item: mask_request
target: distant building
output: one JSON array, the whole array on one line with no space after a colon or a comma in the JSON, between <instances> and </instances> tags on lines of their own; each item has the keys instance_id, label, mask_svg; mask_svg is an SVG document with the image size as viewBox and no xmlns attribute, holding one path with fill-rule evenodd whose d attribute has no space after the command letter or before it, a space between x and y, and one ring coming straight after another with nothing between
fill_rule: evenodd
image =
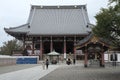
<instances>
[{"instance_id":1,"label":"distant building","mask_svg":"<svg viewBox=\"0 0 120 80\"><path fill-rule=\"evenodd\" d=\"M88 35L90 30L89 26L87 25L90 23L89 20L86 5L77 5L67 6L69 5L63 6L42 6L32 5L31 8L29 16L28 21L27 23L17 27L9 28L5 28L4 30L9 34L17 39L22 40L24 48L27 48L31 54L35 54L35 50L38 50L36 51L41 53L40 54L36 53L42 58L43 58L44 54L51 52L54 50L59 53L61 54L68 53L66 54L72 53L70 54L75 54L74 44L78 42Z\"/></svg>"}]
</instances>

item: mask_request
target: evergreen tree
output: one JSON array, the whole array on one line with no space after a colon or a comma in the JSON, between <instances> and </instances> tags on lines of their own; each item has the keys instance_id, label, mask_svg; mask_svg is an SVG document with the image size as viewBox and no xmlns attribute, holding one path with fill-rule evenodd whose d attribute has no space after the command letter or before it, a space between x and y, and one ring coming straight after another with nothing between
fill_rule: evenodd
<instances>
[{"instance_id":1,"label":"evergreen tree","mask_svg":"<svg viewBox=\"0 0 120 80\"><path fill-rule=\"evenodd\" d=\"M4 42L4 44L1 48L1 54L8 55L10 55L11 54L13 50L18 50L22 49L22 45L21 44L18 40L14 39L7 42Z\"/></svg>"},{"instance_id":2,"label":"evergreen tree","mask_svg":"<svg viewBox=\"0 0 120 80\"><path fill-rule=\"evenodd\" d=\"M113 46L118 47L120 47L120 5L119 4L120 0L110 0L110 2L109 0L110 4L115 2L116 4L114 6L110 6L106 9L107 8L102 8L101 10L95 17L97 21L96 25L93 29L94 34L95 34L100 37L110 40L112 42Z\"/></svg>"}]
</instances>

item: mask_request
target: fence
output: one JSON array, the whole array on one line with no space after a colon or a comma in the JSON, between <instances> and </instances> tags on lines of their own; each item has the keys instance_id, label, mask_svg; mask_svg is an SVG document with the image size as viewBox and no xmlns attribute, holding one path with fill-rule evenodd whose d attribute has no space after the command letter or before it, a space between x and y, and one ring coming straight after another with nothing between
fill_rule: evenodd
<instances>
[{"instance_id":1,"label":"fence","mask_svg":"<svg viewBox=\"0 0 120 80\"><path fill-rule=\"evenodd\" d=\"M10 56L0 55L0 66L7 65L20 64L37 64L39 59L39 57L37 56Z\"/></svg>"},{"instance_id":2,"label":"fence","mask_svg":"<svg viewBox=\"0 0 120 80\"><path fill-rule=\"evenodd\" d=\"M16 64L37 64L39 60L39 57L37 56L16 56Z\"/></svg>"}]
</instances>

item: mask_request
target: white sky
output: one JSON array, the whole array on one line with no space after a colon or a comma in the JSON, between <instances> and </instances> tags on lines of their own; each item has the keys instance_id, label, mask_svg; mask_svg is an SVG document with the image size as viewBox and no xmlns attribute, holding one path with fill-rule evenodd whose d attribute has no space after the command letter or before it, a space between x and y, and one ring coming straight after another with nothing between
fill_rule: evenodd
<instances>
[{"instance_id":1,"label":"white sky","mask_svg":"<svg viewBox=\"0 0 120 80\"><path fill-rule=\"evenodd\" d=\"M12 39L14 38L12 37L6 33L5 34L4 28L15 27L17 27L18 26L26 23L29 15L30 9L30 5L32 4L36 5L34 4L41 5L81 5L86 4L87 6L88 13L89 19L91 23L95 24L96 21L95 20L94 16L99 12L102 7L107 7L108 1L109 0L0 0L0 47L4 44L2 43Z\"/></svg>"}]
</instances>

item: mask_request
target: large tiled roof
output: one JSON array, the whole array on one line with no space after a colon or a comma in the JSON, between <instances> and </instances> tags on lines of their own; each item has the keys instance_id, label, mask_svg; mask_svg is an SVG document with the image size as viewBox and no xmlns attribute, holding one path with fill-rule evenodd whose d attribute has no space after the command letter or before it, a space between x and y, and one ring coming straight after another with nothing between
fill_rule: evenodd
<instances>
[{"instance_id":1,"label":"large tiled roof","mask_svg":"<svg viewBox=\"0 0 120 80\"><path fill-rule=\"evenodd\" d=\"M87 26L89 22L86 6L87 5L82 5L70 6L66 5L68 6L39 6L33 5L32 4L30 13L29 18L27 24L24 25L19 27L6 29L5 28L6 32L27 32L27 35L69 35L88 34L88 31L90 31L90 27L89 29Z\"/></svg>"}]
</instances>

